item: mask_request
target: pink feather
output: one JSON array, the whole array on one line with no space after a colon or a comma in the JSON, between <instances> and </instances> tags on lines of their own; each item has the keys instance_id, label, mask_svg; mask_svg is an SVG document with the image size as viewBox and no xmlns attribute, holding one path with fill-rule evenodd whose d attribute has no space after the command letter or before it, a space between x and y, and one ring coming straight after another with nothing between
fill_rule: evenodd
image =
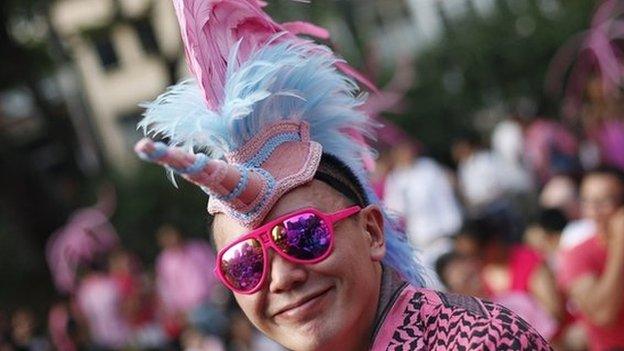
<instances>
[{"instance_id":1,"label":"pink feather","mask_svg":"<svg viewBox=\"0 0 624 351\"><path fill-rule=\"evenodd\" d=\"M620 95L620 89L624 84L624 66L621 61L623 55L617 42L624 33L624 23L618 18L624 14L624 7L620 0L607 0L600 5L593 15L590 28L586 31L576 35L565 44L557 53L551 62L547 75L545 86L550 93L557 94L562 88L566 72L570 71L568 81L563 88L563 93L565 101L564 112L569 118L579 111L582 104L583 93L587 83L592 75L598 75L602 81L604 92L613 96Z\"/></svg>"},{"instance_id":2,"label":"pink feather","mask_svg":"<svg viewBox=\"0 0 624 351\"><path fill-rule=\"evenodd\" d=\"M329 39L329 33L325 29L306 22L294 22L279 24L272 20L262 9L267 3L257 0L173 0L174 6L179 23L189 70L197 79L209 109L216 110L223 101L223 88L228 64L236 64L245 61L254 52L274 37L276 33L287 32L273 42L293 39L298 34L308 35L323 39ZM341 70L362 83L370 89L375 90L374 85L353 68L342 62L335 65ZM230 51L240 41L236 62L227 62Z\"/></svg>"},{"instance_id":3,"label":"pink feather","mask_svg":"<svg viewBox=\"0 0 624 351\"><path fill-rule=\"evenodd\" d=\"M199 84L209 108L216 109L222 101L229 51L240 39L241 43L237 58L239 62L246 59L253 51L263 44L273 35L281 31L280 26L261 10L262 3L255 0L173 0L181 31L181 35L185 45L185 51L189 68L192 74L197 77Z\"/></svg>"}]
</instances>

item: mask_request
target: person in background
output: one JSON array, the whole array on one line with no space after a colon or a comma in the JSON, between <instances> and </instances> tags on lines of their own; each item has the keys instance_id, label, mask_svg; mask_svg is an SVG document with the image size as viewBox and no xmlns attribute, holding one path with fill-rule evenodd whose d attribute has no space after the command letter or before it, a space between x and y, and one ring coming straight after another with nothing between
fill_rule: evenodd
<instances>
[{"instance_id":1,"label":"person in background","mask_svg":"<svg viewBox=\"0 0 624 351\"><path fill-rule=\"evenodd\" d=\"M519 293L527 295L532 299L555 320L560 320L563 313L563 308L553 275L545 261L541 256L539 252L524 244L508 245L501 239L503 236L498 229L485 218L468 222L456 238L456 251L463 255L474 258L478 260L485 294L490 297L502 296L511 293Z\"/></svg>"},{"instance_id":2,"label":"person in background","mask_svg":"<svg viewBox=\"0 0 624 351\"><path fill-rule=\"evenodd\" d=\"M87 326L92 346L98 349L119 349L125 347L129 344L131 335L130 328L123 312L122 299L122 292L116 280L108 273L105 257L94 258L92 262L79 269L79 281L75 296L79 314L78 318Z\"/></svg>"},{"instance_id":3,"label":"person in background","mask_svg":"<svg viewBox=\"0 0 624 351\"><path fill-rule=\"evenodd\" d=\"M455 196L452 185L444 169L432 159L421 155L415 145L410 142L405 142L396 146L392 153L394 169L387 177L385 191L385 205L392 211L398 213L405 222L406 233L410 242L421 249L426 263L432 266L438 256L452 249L452 241L451 236L461 227L462 219L462 214L460 206Z\"/></svg>"},{"instance_id":4,"label":"person in background","mask_svg":"<svg viewBox=\"0 0 624 351\"><path fill-rule=\"evenodd\" d=\"M489 221L498 221L500 226L505 228L500 232L504 235L504 243L517 243L521 241L523 222L521 217L512 200L513 188L509 178L505 172L505 165L500 156L483 146L476 134L468 133L456 137L451 147L452 155L458 167L457 172L459 192L467 211L467 216L471 218L485 218Z\"/></svg>"},{"instance_id":5,"label":"person in background","mask_svg":"<svg viewBox=\"0 0 624 351\"><path fill-rule=\"evenodd\" d=\"M216 279L213 274L214 262L214 256L208 243L200 240L186 240L182 237L182 233L175 227L171 225L163 225L158 230L156 235L161 251L156 260L156 288L158 297L162 307L165 320L165 328L172 339L177 339L187 323L192 323L195 318L203 315L212 308L210 301L216 285Z\"/></svg>"},{"instance_id":6,"label":"person in background","mask_svg":"<svg viewBox=\"0 0 624 351\"><path fill-rule=\"evenodd\" d=\"M484 287L480 271L480 263L476 257L461 254L456 251L451 251L442 255L436 260L435 267L435 271L444 287L450 291L459 294L484 298L488 297Z\"/></svg>"},{"instance_id":7,"label":"person in background","mask_svg":"<svg viewBox=\"0 0 624 351\"><path fill-rule=\"evenodd\" d=\"M548 209L559 209L570 220L577 220L580 216L580 207L578 189L578 183L571 175L563 174L556 174L543 187L539 195L539 204L541 208Z\"/></svg>"},{"instance_id":8,"label":"person in background","mask_svg":"<svg viewBox=\"0 0 624 351\"><path fill-rule=\"evenodd\" d=\"M48 319L47 323L49 336L53 347L58 350L71 351L76 351L80 349L80 337L76 323L72 313L69 299L65 298L61 298L52 305L48 313Z\"/></svg>"},{"instance_id":9,"label":"person in background","mask_svg":"<svg viewBox=\"0 0 624 351\"><path fill-rule=\"evenodd\" d=\"M538 251L553 272L556 272L559 266L558 261L558 254L560 250L560 242L563 230L567 227L568 220L564 213L558 209L554 208L540 210L537 221L529 225L525 233L525 242Z\"/></svg>"},{"instance_id":10,"label":"person in background","mask_svg":"<svg viewBox=\"0 0 624 351\"><path fill-rule=\"evenodd\" d=\"M506 292L495 295L488 294L483 282L481 273L479 260L475 257L467 256L453 251L441 255L436 262L435 267L436 272L444 286L451 292L464 295L477 296L500 304L515 312L532 325L541 335L550 340L555 333L557 326L556 320L551 316L532 298L527 294L520 292Z\"/></svg>"},{"instance_id":11,"label":"person in background","mask_svg":"<svg viewBox=\"0 0 624 351\"><path fill-rule=\"evenodd\" d=\"M532 194L534 185L531 174L524 159L525 142L522 121L520 117L513 116L504 119L497 124L491 134L491 140L492 152L498 156L503 167L502 171L507 181L507 187L510 192L517 194Z\"/></svg>"},{"instance_id":12,"label":"person in background","mask_svg":"<svg viewBox=\"0 0 624 351\"><path fill-rule=\"evenodd\" d=\"M41 335L34 312L27 308L19 308L12 314L11 323L10 344L15 351L48 351L52 350L51 346L47 338Z\"/></svg>"},{"instance_id":13,"label":"person in background","mask_svg":"<svg viewBox=\"0 0 624 351\"><path fill-rule=\"evenodd\" d=\"M538 218L534 223L530 225L525 234L525 241L530 245L540 252L545 262L553 273L558 277L561 266L561 256L562 246L561 242L564 230L569 227L568 220L563 211L556 208L548 208L540 211ZM587 342L585 333L578 321L578 319L569 308L565 308L563 312L563 316L553 342L558 344L559 347L565 350L581 350L586 348ZM569 305L566 295L562 293L560 296L561 304L566 307Z\"/></svg>"},{"instance_id":14,"label":"person in background","mask_svg":"<svg viewBox=\"0 0 624 351\"><path fill-rule=\"evenodd\" d=\"M110 276L117 284L120 294L120 305L124 318L131 330L131 341L133 346L141 349L152 348L157 348L166 344L166 337L164 332L157 321L157 299L147 276L141 270L140 260L133 254L127 250L121 248L112 252L109 256L108 261Z\"/></svg>"},{"instance_id":15,"label":"person in background","mask_svg":"<svg viewBox=\"0 0 624 351\"><path fill-rule=\"evenodd\" d=\"M559 242L559 249L562 250L568 249L582 242L594 234L595 230L595 226L591 219L580 217L580 204L578 192L578 184L572 176L564 174L559 174L552 177L544 186L540 194L539 203L542 208L549 209L560 209L569 220L562 232Z\"/></svg>"},{"instance_id":16,"label":"person in background","mask_svg":"<svg viewBox=\"0 0 624 351\"><path fill-rule=\"evenodd\" d=\"M624 294L624 223L624 175L617 168L602 167L586 172L581 184L581 207L583 215L594 222L596 230L594 235L572 248L562 252L558 277L559 283L575 306L588 335L591 350L606 350L624 348Z\"/></svg>"},{"instance_id":17,"label":"person in background","mask_svg":"<svg viewBox=\"0 0 624 351\"><path fill-rule=\"evenodd\" d=\"M604 164L624 170L624 132L624 120L622 119L624 102L621 94L613 91L609 91L605 90L605 77L598 74L593 76L589 79L585 88L585 98L582 115L585 130L589 139L599 148L601 161Z\"/></svg>"},{"instance_id":18,"label":"person in background","mask_svg":"<svg viewBox=\"0 0 624 351\"><path fill-rule=\"evenodd\" d=\"M457 166L459 189L463 200L469 211L476 216L484 210L490 205L503 197L507 189L507 187L502 170L503 168L501 159L489 150L483 147L478 137L468 132L467 134L459 136L453 141L451 148L451 152Z\"/></svg>"},{"instance_id":19,"label":"person in background","mask_svg":"<svg viewBox=\"0 0 624 351\"><path fill-rule=\"evenodd\" d=\"M564 173L573 174L579 171L580 167L580 161L578 157L579 146L578 141L574 134L562 123L553 119L541 118L536 118L529 125L526 130L525 137L525 157L539 184L544 185L555 175Z\"/></svg>"}]
</instances>

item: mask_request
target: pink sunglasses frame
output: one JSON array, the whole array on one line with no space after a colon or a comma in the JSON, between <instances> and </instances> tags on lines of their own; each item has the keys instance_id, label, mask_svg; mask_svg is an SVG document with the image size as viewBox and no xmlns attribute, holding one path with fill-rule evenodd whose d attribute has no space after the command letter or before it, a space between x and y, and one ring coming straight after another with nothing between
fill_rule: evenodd
<instances>
[{"instance_id":1,"label":"pink sunglasses frame","mask_svg":"<svg viewBox=\"0 0 624 351\"><path fill-rule=\"evenodd\" d=\"M330 214L325 213L315 208L303 208L285 215L279 217L269 222L238 238L234 241L218 251L214 272L221 282L229 289L237 293L244 294L252 294L260 290L264 284L268 275L269 267L268 248L271 248L284 259L290 262L298 264L314 264L322 261L328 257L333 250L334 240L334 224L359 212L362 207L355 205ZM271 230L277 225L291 218L306 213L310 213L316 215L327 224L329 232L329 238L330 242L327 251L320 257L310 260L303 260L292 257L280 250L271 237ZM222 257L229 249L238 244L249 239L254 239L259 242L262 249L263 257L263 269L262 276L256 286L252 289L247 291L234 288L228 281L221 268Z\"/></svg>"}]
</instances>

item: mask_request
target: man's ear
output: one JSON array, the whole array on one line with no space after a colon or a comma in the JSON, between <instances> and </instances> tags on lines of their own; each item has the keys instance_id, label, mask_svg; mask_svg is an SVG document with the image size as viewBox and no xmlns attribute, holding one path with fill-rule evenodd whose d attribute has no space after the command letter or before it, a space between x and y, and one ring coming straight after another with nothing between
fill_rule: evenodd
<instances>
[{"instance_id":1,"label":"man's ear","mask_svg":"<svg viewBox=\"0 0 624 351\"><path fill-rule=\"evenodd\" d=\"M371 259L374 261L381 261L385 255L386 251L384 227L384 218L381 209L376 205L370 205L361 210L361 217L363 228L366 232L369 242Z\"/></svg>"}]
</instances>

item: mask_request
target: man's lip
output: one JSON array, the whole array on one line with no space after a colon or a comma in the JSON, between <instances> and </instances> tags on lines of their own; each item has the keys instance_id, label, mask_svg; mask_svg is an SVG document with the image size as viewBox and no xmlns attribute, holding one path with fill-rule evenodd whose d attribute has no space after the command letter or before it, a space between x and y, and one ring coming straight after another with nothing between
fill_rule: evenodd
<instances>
[{"instance_id":1,"label":"man's lip","mask_svg":"<svg viewBox=\"0 0 624 351\"><path fill-rule=\"evenodd\" d=\"M276 312L272 314L272 318L280 315L284 313L299 307L305 304L310 301L322 296L328 292L333 288L329 287L327 288L319 291L309 295L295 302L281 308Z\"/></svg>"}]
</instances>

